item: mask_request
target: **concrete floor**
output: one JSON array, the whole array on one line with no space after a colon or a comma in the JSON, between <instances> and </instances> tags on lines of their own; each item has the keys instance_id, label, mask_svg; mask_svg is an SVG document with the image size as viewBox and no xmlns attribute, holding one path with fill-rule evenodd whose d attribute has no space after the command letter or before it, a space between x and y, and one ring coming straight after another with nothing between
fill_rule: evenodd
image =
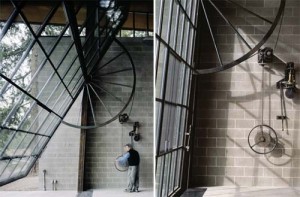
<instances>
[{"instance_id":1,"label":"concrete floor","mask_svg":"<svg viewBox=\"0 0 300 197\"><path fill-rule=\"evenodd\" d=\"M225 187L208 187L206 191L203 196L204 197L299 197L300 195L300 188L282 187L227 187L223 186Z\"/></svg>"},{"instance_id":2,"label":"concrete floor","mask_svg":"<svg viewBox=\"0 0 300 197\"><path fill-rule=\"evenodd\" d=\"M37 176L29 176L22 179L15 181L4 186L0 187L0 197L55 197L110 197L128 197L126 196L135 197L153 197L153 190L149 189L144 189L142 187L140 193L126 193L123 188L117 189L98 189L81 192L79 195L76 191L39 191L38 185L39 185L38 181L39 181Z\"/></svg>"},{"instance_id":3,"label":"concrete floor","mask_svg":"<svg viewBox=\"0 0 300 197\"><path fill-rule=\"evenodd\" d=\"M141 191L137 193L127 193L125 192L121 189L102 189L100 190L94 190L91 192L85 193L82 195L77 195L77 191L0 191L0 196L3 197L55 197L84 197L153 197L153 190L149 189L141 189Z\"/></svg>"},{"instance_id":4,"label":"concrete floor","mask_svg":"<svg viewBox=\"0 0 300 197\"><path fill-rule=\"evenodd\" d=\"M93 190L93 197L153 197L153 190L149 189L141 189L140 192L136 193L136 192L131 193L127 193L125 192L121 189L103 189L99 190Z\"/></svg>"},{"instance_id":5,"label":"concrete floor","mask_svg":"<svg viewBox=\"0 0 300 197\"><path fill-rule=\"evenodd\" d=\"M1 197L75 197L77 196L77 192L75 191L1 191L0 194Z\"/></svg>"}]
</instances>

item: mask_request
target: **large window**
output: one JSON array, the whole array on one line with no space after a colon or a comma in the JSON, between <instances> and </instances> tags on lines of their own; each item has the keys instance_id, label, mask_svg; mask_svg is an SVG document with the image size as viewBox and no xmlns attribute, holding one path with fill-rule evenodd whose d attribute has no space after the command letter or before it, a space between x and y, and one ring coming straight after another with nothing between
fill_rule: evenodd
<instances>
[{"instance_id":1,"label":"large window","mask_svg":"<svg viewBox=\"0 0 300 197\"><path fill-rule=\"evenodd\" d=\"M49 2L41 1L0 1L0 8L0 97L0 186L27 175L30 170L53 135L57 127L63 120L72 105L80 95L89 73L101 58L112 41L112 37L116 34L126 18L114 8L112 14L109 6L113 6L113 1L67 1L62 1Z\"/></svg>"},{"instance_id":2,"label":"large window","mask_svg":"<svg viewBox=\"0 0 300 197\"><path fill-rule=\"evenodd\" d=\"M198 0L156 0L156 30L155 34L156 54L156 193L157 196L171 196L181 189L181 181L184 159L186 150L184 145L185 135L188 127L189 102L189 98L193 65L194 43L196 34L196 24Z\"/></svg>"}]
</instances>

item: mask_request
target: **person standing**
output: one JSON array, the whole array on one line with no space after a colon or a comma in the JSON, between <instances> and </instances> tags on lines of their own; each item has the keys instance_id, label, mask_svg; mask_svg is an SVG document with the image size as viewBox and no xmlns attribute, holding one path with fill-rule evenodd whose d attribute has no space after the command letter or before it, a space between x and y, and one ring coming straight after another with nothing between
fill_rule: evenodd
<instances>
[{"instance_id":1,"label":"person standing","mask_svg":"<svg viewBox=\"0 0 300 197\"><path fill-rule=\"evenodd\" d=\"M123 156L118 159L118 163L119 162L124 165L128 164L129 168L128 169L128 185L126 190L125 188L125 192L139 192L139 168L140 158L139 153L135 150L134 150L132 145L131 144L127 144L123 147L126 152Z\"/></svg>"}]
</instances>

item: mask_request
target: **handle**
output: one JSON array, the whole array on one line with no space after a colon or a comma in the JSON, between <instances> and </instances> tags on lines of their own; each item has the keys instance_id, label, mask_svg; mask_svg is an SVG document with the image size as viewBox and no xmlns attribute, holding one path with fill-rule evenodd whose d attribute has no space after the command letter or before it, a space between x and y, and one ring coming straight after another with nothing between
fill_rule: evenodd
<instances>
[{"instance_id":1,"label":"handle","mask_svg":"<svg viewBox=\"0 0 300 197\"><path fill-rule=\"evenodd\" d=\"M187 142L185 146L185 147L187 151L188 152L190 148L190 142L192 127L192 125L189 125L188 133L187 131L185 134L187 137Z\"/></svg>"}]
</instances>

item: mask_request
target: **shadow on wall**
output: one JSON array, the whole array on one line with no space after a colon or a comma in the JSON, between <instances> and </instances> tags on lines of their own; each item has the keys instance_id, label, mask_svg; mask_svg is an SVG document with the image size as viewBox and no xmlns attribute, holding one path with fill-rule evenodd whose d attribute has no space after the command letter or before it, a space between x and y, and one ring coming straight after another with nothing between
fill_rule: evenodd
<instances>
[{"instance_id":1,"label":"shadow on wall","mask_svg":"<svg viewBox=\"0 0 300 197\"><path fill-rule=\"evenodd\" d=\"M253 57L237 66L224 72L208 75L203 75L199 76L197 88L196 129L196 135L194 141L194 151L192 161L192 176L190 182L191 187L206 186L221 186L225 185L246 186L300 186L300 151L298 143L300 137L298 133L300 129L299 121L300 113L300 89L296 93L294 100L285 99L288 119L285 125L284 131L282 131L282 121L276 120L276 116L281 114L280 97L280 92L276 87L276 82L283 78L285 65L277 60L265 71L265 75L262 77L262 68L257 63L257 56ZM261 86L263 77L265 86L264 103L264 123L269 125L275 129L279 138L279 142L274 151L267 155L259 155L253 152L248 145L247 138L250 131L255 125L261 124L261 113L262 107L261 102L262 90ZM282 33L275 53L287 61L294 61L297 72L297 83L300 84L299 59L299 47L294 49L292 42L285 43L285 35ZM200 52L201 56L200 65L214 65L217 61L217 56L210 51L212 44L208 39L210 33L203 28L201 39ZM225 32L216 37L224 42L232 41L236 43L240 42L236 37ZM243 51L243 47L239 48L231 47L227 47L227 54L235 57L235 53ZM249 29L253 28L252 34L260 30L261 26L250 26ZM274 45L276 37L273 36L266 45ZM249 33L247 35L249 40L254 40L258 37ZM297 35L288 35L289 40L291 36L297 37Z\"/></svg>"}]
</instances>

